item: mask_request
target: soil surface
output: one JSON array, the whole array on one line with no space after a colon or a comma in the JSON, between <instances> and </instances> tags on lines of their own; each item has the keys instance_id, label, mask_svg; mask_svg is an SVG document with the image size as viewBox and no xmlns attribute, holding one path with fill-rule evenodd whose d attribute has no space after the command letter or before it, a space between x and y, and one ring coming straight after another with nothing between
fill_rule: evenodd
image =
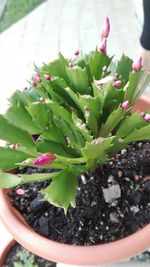
<instances>
[{"instance_id":1,"label":"soil surface","mask_svg":"<svg viewBox=\"0 0 150 267\"><path fill-rule=\"evenodd\" d=\"M29 266L36 267L56 267L56 263L49 261L46 260L33 254L32 253L27 251L27 250L17 243L13 245L8 253L3 266L1 267L15 267L15 264L19 267L19 266L22 267L22 266L27 267L31 267ZM18 265L15 263L20 263L20 265ZM21 254L23 256L20 256L20 252ZM20 258L24 258L24 260L22 259ZM26 262L25 260L26 257ZM31 258L32 256L32 260Z\"/></svg>"},{"instance_id":2,"label":"soil surface","mask_svg":"<svg viewBox=\"0 0 150 267\"><path fill-rule=\"evenodd\" d=\"M45 188L50 182L46 182L19 186L25 191L25 195L16 195L16 188L12 191L11 200L14 206L21 212L28 223L35 231L48 238L54 240L64 243L82 245L100 244L123 238L135 232L150 222L150 141L137 142L130 145L128 149L124 149L109 161L107 165L101 167L97 167L93 172L86 173L79 178L79 183L76 196L76 208L69 208L66 216L63 209L55 207L47 202L38 201L43 197L38 191L42 188ZM37 172L37 168L27 168L23 170L27 173Z\"/></svg>"}]
</instances>

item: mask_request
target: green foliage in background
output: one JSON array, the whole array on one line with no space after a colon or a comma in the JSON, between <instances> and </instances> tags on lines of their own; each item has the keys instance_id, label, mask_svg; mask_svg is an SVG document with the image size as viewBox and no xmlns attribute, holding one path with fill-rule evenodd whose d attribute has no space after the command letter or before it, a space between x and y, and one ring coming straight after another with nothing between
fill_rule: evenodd
<instances>
[{"instance_id":1,"label":"green foliage in background","mask_svg":"<svg viewBox=\"0 0 150 267\"><path fill-rule=\"evenodd\" d=\"M4 31L5 30L13 24L22 18L27 14L30 12L37 6L47 0L7 0L6 3L6 5L3 13L0 19L0 32Z\"/></svg>"}]
</instances>

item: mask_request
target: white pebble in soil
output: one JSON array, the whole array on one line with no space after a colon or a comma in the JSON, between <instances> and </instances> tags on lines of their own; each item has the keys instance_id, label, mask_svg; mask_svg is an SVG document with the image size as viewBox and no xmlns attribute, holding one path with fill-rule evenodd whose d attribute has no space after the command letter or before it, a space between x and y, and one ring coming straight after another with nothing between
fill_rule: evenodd
<instances>
[{"instance_id":1,"label":"white pebble in soil","mask_svg":"<svg viewBox=\"0 0 150 267\"><path fill-rule=\"evenodd\" d=\"M115 184L117 185L113 185L108 188L104 188L102 189L103 191L104 198L106 203L111 203L115 200L121 197L121 190L119 184Z\"/></svg>"}]
</instances>

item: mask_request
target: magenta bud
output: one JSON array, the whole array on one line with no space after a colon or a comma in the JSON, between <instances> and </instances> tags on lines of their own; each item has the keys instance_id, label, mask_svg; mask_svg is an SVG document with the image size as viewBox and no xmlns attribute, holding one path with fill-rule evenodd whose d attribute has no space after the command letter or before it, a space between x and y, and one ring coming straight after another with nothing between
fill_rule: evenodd
<instances>
[{"instance_id":1,"label":"magenta bud","mask_svg":"<svg viewBox=\"0 0 150 267\"><path fill-rule=\"evenodd\" d=\"M121 106L121 107L123 110L127 110L129 107L129 101L127 100L123 102Z\"/></svg>"},{"instance_id":2,"label":"magenta bud","mask_svg":"<svg viewBox=\"0 0 150 267\"><path fill-rule=\"evenodd\" d=\"M45 153L40 156L36 159L35 159L33 163L35 166L48 165L52 163L56 158L56 157L53 153L49 152L48 152L46 153Z\"/></svg>"},{"instance_id":3,"label":"magenta bud","mask_svg":"<svg viewBox=\"0 0 150 267\"><path fill-rule=\"evenodd\" d=\"M141 56L134 62L133 62L132 66L132 70L135 72L141 71L140 70L142 67L142 57Z\"/></svg>"},{"instance_id":4,"label":"magenta bud","mask_svg":"<svg viewBox=\"0 0 150 267\"><path fill-rule=\"evenodd\" d=\"M70 68L74 67L74 64L70 62L68 65Z\"/></svg>"},{"instance_id":5,"label":"magenta bud","mask_svg":"<svg viewBox=\"0 0 150 267\"><path fill-rule=\"evenodd\" d=\"M121 80L118 80L114 82L114 86L115 88L119 88L122 82Z\"/></svg>"},{"instance_id":6,"label":"magenta bud","mask_svg":"<svg viewBox=\"0 0 150 267\"><path fill-rule=\"evenodd\" d=\"M42 103L46 102L46 99L42 97L40 98L40 102L44 102Z\"/></svg>"},{"instance_id":7,"label":"magenta bud","mask_svg":"<svg viewBox=\"0 0 150 267\"><path fill-rule=\"evenodd\" d=\"M32 82L31 85L32 87L36 87L37 85L37 83L36 82Z\"/></svg>"},{"instance_id":8,"label":"magenta bud","mask_svg":"<svg viewBox=\"0 0 150 267\"><path fill-rule=\"evenodd\" d=\"M40 76L36 76L35 79L37 82L41 82L41 80Z\"/></svg>"},{"instance_id":9,"label":"magenta bud","mask_svg":"<svg viewBox=\"0 0 150 267\"><path fill-rule=\"evenodd\" d=\"M35 77L40 77L40 74L38 72L34 72L32 76L35 80L37 78Z\"/></svg>"},{"instance_id":10,"label":"magenta bud","mask_svg":"<svg viewBox=\"0 0 150 267\"><path fill-rule=\"evenodd\" d=\"M109 34L110 30L110 22L108 17L106 17L104 21L104 23L102 29L101 35L102 39L105 38L107 38Z\"/></svg>"},{"instance_id":11,"label":"magenta bud","mask_svg":"<svg viewBox=\"0 0 150 267\"><path fill-rule=\"evenodd\" d=\"M14 150L19 149L17 148L21 145L19 144L13 144L15 145L10 145L7 147Z\"/></svg>"},{"instance_id":12,"label":"magenta bud","mask_svg":"<svg viewBox=\"0 0 150 267\"><path fill-rule=\"evenodd\" d=\"M105 73L107 72L107 66L106 65L102 68L102 72Z\"/></svg>"},{"instance_id":13,"label":"magenta bud","mask_svg":"<svg viewBox=\"0 0 150 267\"><path fill-rule=\"evenodd\" d=\"M44 77L45 80L51 80L51 76L49 74L45 74Z\"/></svg>"},{"instance_id":14,"label":"magenta bud","mask_svg":"<svg viewBox=\"0 0 150 267\"><path fill-rule=\"evenodd\" d=\"M76 56L78 56L80 52L78 51L80 50L76 50L74 54Z\"/></svg>"},{"instance_id":15,"label":"magenta bud","mask_svg":"<svg viewBox=\"0 0 150 267\"><path fill-rule=\"evenodd\" d=\"M16 145L10 145L7 147L13 150L14 150L16 149Z\"/></svg>"},{"instance_id":16,"label":"magenta bud","mask_svg":"<svg viewBox=\"0 0 150 267\"><path fill-rule=\"evenodd\" d=\"M143 112L141 112L141 117L144 118L145 117L145 113Z\"/></svg>"},{"instance_id":17,"label":"magenta bud","mask_svg":"<svg viewBox=\"0 0 150 267\"><path fill-rule=\"evenodd\" d=\"M146 115L144 117L145 121L150 122L150 114L146 113L148 114L144 114Z\"/></svg>"},{"instance_id":18,"label":"magenta bud","mask_svg":"<svg viewBox=\"0 0 150 267\"><path fill-rule=\"evenodd\" d=\"M25 193L25 191L23 189L19 188L17 189L16 190L16 194L19 195L24 195Z\"/></svg>"},{"instance_id":19,"label":"magenta bud","mask_svg":"<svg viewBox=\"0 0 150 267\"><path fill-rule=\"evenodd\" d=\"M106 53L106 46L107 42L105 38L101 43L99 49L100 52L102 53Z\"/></svg>"}]
</instances>

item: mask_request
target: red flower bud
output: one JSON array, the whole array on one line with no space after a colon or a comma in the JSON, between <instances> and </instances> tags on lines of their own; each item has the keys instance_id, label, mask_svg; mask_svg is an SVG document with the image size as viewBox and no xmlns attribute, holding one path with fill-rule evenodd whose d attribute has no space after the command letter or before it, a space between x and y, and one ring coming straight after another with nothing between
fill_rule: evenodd
<instances>
[{"instance_id":1,"label":"red flower bud","mask_svg":"<svg viewBox=\"0 0 150 267\"><path fill-rule=\"evenodd\" d=\"M78 51L80 50L76 50L74 54L76 56L78 56L80 52Z\"/></svg>"},{"instance_id":2,"label":"red flower bud","mask_svg":"<svg viewBox=\"0 0 150 267\"><path fill-rule=\"evenodd\" d=\"M40 102L44 102L42 103L46 102L46 99L42 97L40 98Z\"/></svg>"},{"instance_id":3,"label":"red flower bud","mask_svg":"<svg viewBox=\"0 0 150 267\"><path fill-rule=\"evenodd\" d=\"M127 110L129 107L129 101L127 100L123 102L121 106L121 107L123 110Z\"/></svg>"},{"instance_id":4,"label":"red flower bud","mask_svg":"<svg viewBox=\"0 0 150 267\"><path fill-rule=\"evenodd\" d=\"M52 163L56 158L56 157L53 153L49 152L48 152L46 153L45 153L40 156L36 159L35 159L33 163L35 166L48 165Z\"/></svg>"},{"instance_id":5,"label":"red flower bud","mask_svg":"<svg viewBox=\"0 0 150 267\"><path fill-rule=\"evenodd\" d=\"M48 74L45 74L44 76L45 80L51 80L52 77Z\"/></svg>"},{"instance_id":6,"label":"red flower bud","mask_svg":"<svg viewBox=\"0 0 150 267\"><path fill-rule=\"evenodd\" d=\"M36 82L32 82L31 85L32 87L36 87L37 85L37 83Z\"/></svg>"},{"instance_id":7,"label":"red flower bud","mask_svg":"<svg viewBox=\"0 0 150 267\"><path fill-rule=\"evenodd\" d=\"M135 72L141 71L140 70L142 67L142 57L141 56L134 62L133 62L132 66L132 70Z\"/></svg>"},{"instance_id":8,"label":"red flower bud","mask_svg":"<svg viewBox=\"0 0 150 267\"><path fill-rule=\"evenodd\" d=\"M118 80L114 82L114 86L115 88L119 88L122 82L121 80Z\"/></svg>"},{"instance_id":9,"label":"red flower bud","mask_svg":"<svg viewBox=\"0 0 150 267\"><path fill-rule=\"evenodd\" d=\"M70 62L68 66L71 68L74 67L74 64Z\"/></svg>"},{"instance_id":10,"label":"red flower bud","mask_svg":"<svg viewBox=\"0 0 150 267\"><path fill-rule=\"evenodd\" d=\"M110 30L110 22L108 17L106 17L104 21L104 23L102 29L101 35L102 39L105 38L107 38L109 34Z\"/></svg>"},{"instance_id":11,"label":"red flower bud","mask_svg":"<svg viewBox=\"0 0 150 267\"><path fill-rule=\"evenodd\" d=\"M105 38L101 43L99 49L100 52L102 53L106 53L106 46L107 42Z\"/></svg>"}]
</instances>

